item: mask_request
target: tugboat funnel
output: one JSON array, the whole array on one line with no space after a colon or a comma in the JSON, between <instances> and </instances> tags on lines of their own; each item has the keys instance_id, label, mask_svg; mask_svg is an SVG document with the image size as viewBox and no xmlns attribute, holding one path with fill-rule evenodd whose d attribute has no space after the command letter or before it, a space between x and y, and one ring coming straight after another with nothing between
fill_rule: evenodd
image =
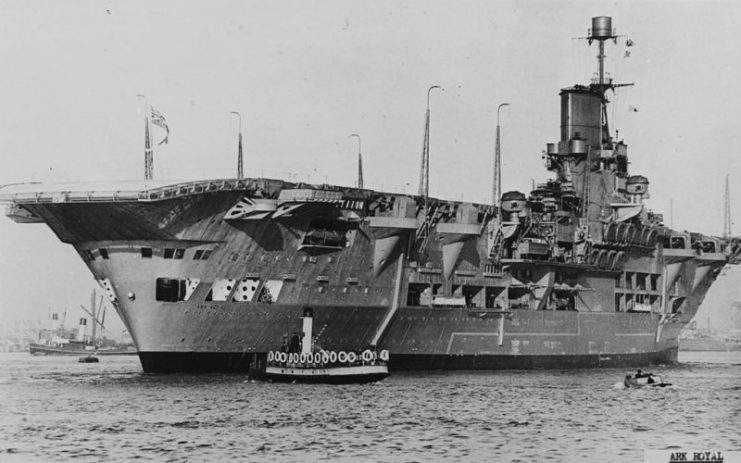
<instances>
[{"instance_id":1,"label":"tugboat funnel","mask_svg":"<svg viewBox=\"0 0 741 463\"><path fill-rule=\"evenodd\" d=\"M302 354L308 354L312 353L312 343L313 311L312 307L305 307L303 311L303 325Z\"/></svg>"}]
</instances>

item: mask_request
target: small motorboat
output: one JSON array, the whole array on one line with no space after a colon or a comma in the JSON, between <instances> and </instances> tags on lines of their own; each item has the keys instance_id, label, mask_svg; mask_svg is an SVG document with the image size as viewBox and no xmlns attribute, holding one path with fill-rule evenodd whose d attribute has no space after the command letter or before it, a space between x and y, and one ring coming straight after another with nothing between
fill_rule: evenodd
<instances>
[{"instance_id":1,"label":"small motorboat","mask_svg":"<svg viewBox=\"0 0 741 463\"><path fill-rule=\"evenodd\" d=\"M78 362L81 363L98 363L99 361L98 357L97 357L93 355L89 355L87 356L83 356L78 358Z\"/></svg>"},{"instance_id":2,"label":"small motorboat","mask_svg":"<svg viewBox=\"0 0 741 463\"><path fill-rule=\"evenodd\" d=\"M671 386L671 383L664 382L661 376L655 375L652 373L642 373L639 369L636 374L632 375L629 372L624 379L624 386L628 388L655 387L662 387Z\"/></svg>"},{"instance_id":3,"label":"small motorboat","mask_svg":"<svg viewBox=\"0 0 741 463\"><path fill-rule=\"evenodd\" d=\"M258 375L265 379L278 382L323 383L339 384L360 383L367 383L379 381L389 376L388 367L389 354L387 350L377 352L375 348L366 349L361 352L345 351L336 352L320 349L312 343L312 331L313 313L312 309L307 307L303 313L303 341L299 342L298 335L288 352L280 351L269 351L267 357L267 363L263 374Z\"/></svg>"}]
</instances>

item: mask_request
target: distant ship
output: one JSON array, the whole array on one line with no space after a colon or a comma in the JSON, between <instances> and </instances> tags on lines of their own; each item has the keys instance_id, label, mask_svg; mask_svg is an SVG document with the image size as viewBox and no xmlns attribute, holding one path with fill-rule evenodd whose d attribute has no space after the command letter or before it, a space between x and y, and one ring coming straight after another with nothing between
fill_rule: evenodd
<instances>
[{"instance_id":1,"label":"distant ship","mask_svg":"<svg viewBox=\"0 0 741 463\"><path fill-rule=\"evenodd\" d=\"M75 339L63 339L48 343L44 342L35 343L31 343L29 348L32 355L86 355L90 354L99 355L137 355L137 350L133 345L117 346L97 346L89 342L79 341Z\"/></svg>"},{"instance_id":2,"label":"distant ship","mask_svg":"<svg viewBox=\"0 0 741 463\"><path fill-rule=\"evenodd\" d=\"M92 333L89 337L86 333L88 325L88 318L80 318L77 330L67 330L64 326L64 318L60 321L57 313L51 314L52 326L48 329L44 329L39 332L39 338L37 342L30 342L29 351L32 355L79 355L83 354L106 355L136 355L137 352L133 344L121 344L101 336L97 336L96 325L103 329L105 320L105 309L100 302L96 305L96 296L94 290L91 297L91 309L81 306L90 316L92 323Z\"/></svg>"},{"instance_id":3,"label":"distant ship","mask_svg":"<svg viewBox=\"0 0 741 463\"><path fill-rule=\"evenodd\" d=\"M741 350L741 344L735 343L730 343L723 339L714 337L698 336L696 337L693 336L689 337L680 337L679 344L679 349L682 351L707 351L716 352L737 351Z\"/></svg>"},{"instance_id":4,"label":"distant ship","mask_svg":"<svg viewBox=\"0 0 741 463\"><path fill-rule=\"evenodd\" d=\"M547 144L543 157L553 177L526 194L514 191L494 195L494 205L443 200L429 196L426 156L429 134L426 126L420 195L410 195L339 186L305 184L265 178L239 178L175 183L151 180L126 182L9 185L0 188L0 200L9 203L7 215L16 222L45 222L64 243L72 244L115 306L136 345L144 371L246 371L266 365L268 353L277 351L285 334L302 331L302 306L313 307L316 341L328 352L390 351L389 370L570 368L636 366L677 361L679 331L693 316L725 264L738 263L741 246L738 238L722 238L669 229L658 214L644 206L649 184L647 177L629 173L627 145L608 130L608 93L621 86L604 76L604 44L618 39L610 17L595 17L585 40L599 45L599 76L589 84L561 89L561 133L559 142ZM147 172L151 172L151 151L148 131L146 145Z\"/></svg>"},{"instance_id":5,"label":"distant ship","mask_svg":"<svg viewBox=\"0 0 741 463\"><path fill-rule=\"evenodd\" d=\"M691 321L680 333L679 338L679 348L683 351L713 351L717 352L726 351L741 351L741 301L736 301L732 303L732 310L733 310L730 329L724 333L717 332L710 329L710 324L709 320L704 328L699 326L696 320Z\"/></svg>"},{"instance_id":6,"label":"distant ship","mask_svg":"<svg viewBox=\"0 0 741 463\"><path fill-rule=\"evenodd\" d=\"M679 340L679 349L682 351L720 351L741 350L741 344L732 343L716 334L701 330L684 330L680 333Z\"/></svg>"}]
</instances>

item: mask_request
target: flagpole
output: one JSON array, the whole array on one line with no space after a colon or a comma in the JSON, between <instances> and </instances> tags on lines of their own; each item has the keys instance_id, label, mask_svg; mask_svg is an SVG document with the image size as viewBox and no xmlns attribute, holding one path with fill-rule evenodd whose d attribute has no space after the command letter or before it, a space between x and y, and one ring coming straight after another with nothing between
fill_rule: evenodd
<instances>
[{"instance_id":1,"label":"flagpole","mask_svg":"<svg viewBox=\"0 0 741 463\"><path fill-rule=\"evenodd\" d=\"M243 159L242 138L242 131L241 126L242 128L241 122L242 118L240 113L236 111L232 111L231 114L237 115L239 123L238 146L238 155L237 178L239 179L243 179Z\"/></svg>"},{"instance_id":2,"label":"flagpole","mask_svg":"<svg viewBox=\"0 0 741 463\"><path fill-rule=\"evenodd\" d=\"M146 96L142 94L137 94L137 97L142 98L145 104L144 112L145 118L145 180L151 180L153 177L153 151L151 145L151 138L149 122L149 105Z\"/></svg>"}]
</instances>

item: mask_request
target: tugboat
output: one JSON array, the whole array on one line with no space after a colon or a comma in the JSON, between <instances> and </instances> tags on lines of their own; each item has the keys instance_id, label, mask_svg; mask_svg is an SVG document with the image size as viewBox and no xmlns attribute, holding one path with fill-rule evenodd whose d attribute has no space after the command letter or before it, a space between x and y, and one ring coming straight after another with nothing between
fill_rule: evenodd
<instances>
[{"instance_id":1,"label":"tugboat","mask_svg":"<svg viewBox=\"0 0 741 463\"><path fill-rule=\"evenodd\" d=\"M279 382L325 383L335 384L368 383L382 380L389 375L387 363L389 359L389 354L387 350L376 351L367 349L360 353L342 351L338 352L322 350L312 342L313 318L313 308L305 307L303 311L303 336L300 340L297 332L287 347L285 342L281 350L268 352L267 363L264 374L264 379Z\"/></svg>"},{"instance_id":2,"label":"tugboat","mask_svg":"<svg viewBox=\"0 0 741 463\"><path fill-rule=\"evenodd\" d=\"M50 355L136 355L137 351L133 344L120 344L102 335L105 331L106 306L103 305L103 295L97 302L95 289L91 295L90 309L80 304L81 309L88 314L92 327L92 335L87 336L88 322L88 317L80 318L76 332L65 329L66 309L60 322L58 313L51 313L51 328L40 330L38 342L31 342L29 348L30 353L37 356Z\"/></svg>"},{"instance_id":3,"label":"tugboat","mask_svg":"<svg viewBox=\"0 0 741 463\"><path fill-rule=\"evenodd\" d=\"M664 382L661 377L652 373L642 373L640 368L635 375L627 374L624 379L624 386L627 388L639 388L647 386L650 387L662 387L671 386L671 383Z\"/></svg>"}]
</instances>

